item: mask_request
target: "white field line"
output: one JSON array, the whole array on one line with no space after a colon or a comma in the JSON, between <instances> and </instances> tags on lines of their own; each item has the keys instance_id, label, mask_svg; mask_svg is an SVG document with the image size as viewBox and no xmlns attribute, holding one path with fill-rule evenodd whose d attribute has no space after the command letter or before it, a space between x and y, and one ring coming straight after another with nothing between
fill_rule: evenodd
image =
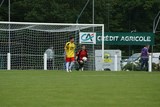
<instances>
[{"instance_id":1,"label":"white field line","mask_svg":"<svg viewBox=\"0 0 160 107\"><path fill-rule=\"evenodd\" d=\"M125 77L129 75L80 75L78 76L83 76L90 77L88 76L95 77L103 77L108 76L106 77L113 76L121 76ZM132 76L134 76L133 74Z\"/></svg>"},{"instance_id":2,"label":"white field line","mask_svg":"<svg viewBox=\"0 0 160 107\"><path fill-rule=\"evenodd\" d=\"M138 76L143 76L140 74L132 74L134 75L130 74L132 75L80 75L78 76L91 77L113 77L111 76L115 77L113 76L118 77L129 77L127 76L131 77ZM146 75L149 76L160 76L157 74L153 75L155 74L151 75ZM144 75L144 74L143 73L143 75Z\"/></svg>"}]
</instances>

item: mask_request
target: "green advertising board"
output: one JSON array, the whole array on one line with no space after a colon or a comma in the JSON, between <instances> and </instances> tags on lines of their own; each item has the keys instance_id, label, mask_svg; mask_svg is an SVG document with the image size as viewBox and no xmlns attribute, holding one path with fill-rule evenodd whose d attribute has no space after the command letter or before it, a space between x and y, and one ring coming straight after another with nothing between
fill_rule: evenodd
<instances>
[{"instance_id":1,"label":"green advertising board","mask_svg":"<svg viewBox=\"0 0 160 107\"><path fill-rule=\"evenodd\" d=\"M154 35L155 34L146 32L136 33L138 32L132 33L128 32L124 33L118 32L105 32L104 35L104 43L110 45L154 45ZM102 33L96 33L96 44L102 44Z\"/></svg>"}]
</instances>

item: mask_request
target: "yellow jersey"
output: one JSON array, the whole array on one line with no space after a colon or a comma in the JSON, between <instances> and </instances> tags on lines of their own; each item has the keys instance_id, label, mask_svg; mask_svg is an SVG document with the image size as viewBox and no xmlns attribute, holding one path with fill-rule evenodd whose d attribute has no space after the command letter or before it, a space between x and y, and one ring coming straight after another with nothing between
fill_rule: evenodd
<instances>
[{"instance_id":1,"label":"yellow jersey","mask_svg":"<svg viewBox=\"0 0 160 107\"><path fill-rule=\"evenodd\" d=\"M65 53L67 58L71 58L75 56L75 47L76 47L73 41L73 43L71 42L67 42L65 45Z\"/></svg>"}]
</instances>

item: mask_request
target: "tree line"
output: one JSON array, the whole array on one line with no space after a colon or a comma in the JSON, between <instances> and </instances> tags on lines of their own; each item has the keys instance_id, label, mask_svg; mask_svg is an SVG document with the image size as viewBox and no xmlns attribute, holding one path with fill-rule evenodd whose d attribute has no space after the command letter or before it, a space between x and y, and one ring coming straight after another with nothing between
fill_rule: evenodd
<instances>
[{"instance_id":1,"label":"tree line","mask_svg":"<svg viewBox=\"0 0 160 107\"><path fill-rule=\"evenodd\" d=\"M160 10L160 1L158 0L94 0L95 7L94 8L95 11L94 16L94 23L104 24L105 26L105 32L131 32L131 31L136 29L137 32L152 32L153 22L154 19L157 14ZM77 18L85 4L86 4L87 0L11 0L11 21L30 22L39 22L60 23L76 23ZM78 23L93 23L92 20L92 0L89 0L89 2L87 6L78 21ZM0 8L0 20L3 21L8 21L8 1L10 0L4 0L4 1ZM157 36L155 40L159 42L159 36ZM160 30L160 26L158 29Z\"/></svg>"},{"instance_id":2,"label":"tree line","mask_svg":"<svg viewBox=\"0 0 160 107\"><path fill-rule=\"evenodd\" d=\"M105 31L130 31L134 29L138 31L152 31L152 27L153 21L156 15L160 9L160 1L158 0L94 0L95 2L95 23L101 23L105 24ZM79 14L87 1L88 0L11 0L11 21L39 22L68 23L75 23ZM87 6L79 20L79 23L92 23L92 0L89 0L89 2ZM3 21L1 20L7 21L8 19L8 0L5 0L1 7L0 8L0 20Z\"/></svg>"}]
</instances>

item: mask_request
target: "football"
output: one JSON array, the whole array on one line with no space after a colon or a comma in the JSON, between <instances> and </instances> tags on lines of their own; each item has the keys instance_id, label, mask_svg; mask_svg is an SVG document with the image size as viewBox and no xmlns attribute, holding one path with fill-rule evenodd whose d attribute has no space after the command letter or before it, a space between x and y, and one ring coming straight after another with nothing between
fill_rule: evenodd
<instances>
[{"instance_id":1,"label":"football","mask_svg":"<svg viewBox=\"0 0 160 107\"><path fill-rule=\"evenodd\" d=\"M82 59L83 61L87 61L87 57L83 57Z\"/></svg>"}]
</instances>

